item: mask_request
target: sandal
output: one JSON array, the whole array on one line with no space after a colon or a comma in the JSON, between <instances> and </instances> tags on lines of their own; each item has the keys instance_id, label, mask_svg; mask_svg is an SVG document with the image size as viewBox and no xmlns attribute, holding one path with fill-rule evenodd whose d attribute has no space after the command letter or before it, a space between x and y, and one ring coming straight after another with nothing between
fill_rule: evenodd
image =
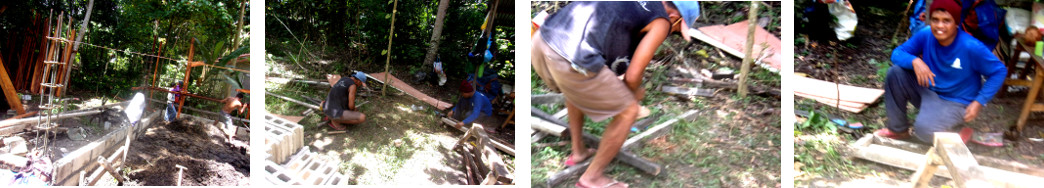
<instances>
[{"instance_id":1,"label":"sandal","mask_svg":"<svg viewBox=\"0 0 1044 188\"><path fill-rule=\"evenodd\" d=\"M342 131L346 129L346 127L343 127L339 128L335 126L334 122L325 117L324 116L324 121L326 121L329 126L334 129L338 131Z\"/></svg>"},{"instance_id":2,"label":"sandal","mask_svg":"<svg viewBox=\"0 0 1044 188\"><path fill-rule=\"evenodd\" d=\"M614 186L619 184L623 186L624 187L629 187L629 185L627 184L625 184L616 180L613 180L612 182L603 186L600 187L602 188L606 188ZM582 184L578 181L575 185L576 187L581 188L592 188L591 186L587 186Z\"/></svg>"},{"instance_id":3,"label":"sandal","mask_svg":"<svg viewBox=\"0 0 1044 188\"><path fill-rule=\"evenodd\" d=\"M566 162L565 160L565 165L566 167L570 167L574 166L580 162L582 162L591 157L596 151L595 149L589 148L587 151L589 152L588 156L585 159L578 161L573 160L573 155L570 155L568 156Z\"/></svg>"}]
</instances>

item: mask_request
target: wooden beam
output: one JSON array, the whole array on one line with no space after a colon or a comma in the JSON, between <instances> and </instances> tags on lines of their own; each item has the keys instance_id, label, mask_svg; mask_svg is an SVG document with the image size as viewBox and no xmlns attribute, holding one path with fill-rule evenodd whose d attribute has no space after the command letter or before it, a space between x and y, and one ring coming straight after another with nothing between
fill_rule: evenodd
<instances>
[{"instance_id":1,"label":"wooden beam","mask_svg":"<svg viewBox=\"0 0 1044 188\"><path fill-rule=\"evenodd\" d=\"M922 165L911 177L912 182L914 182L914 188L925 188L929 187L929 183L931 179L937 170L939 164L936 159L939 158L934 154L935 152L931 150L925 154L927 155L925 165Z\"/></svg>"},{"instance_id":2,"label":"wooden beam","mask_svg":"<svg viewBox=\"0 0 1044 188\"><path fill-rule=\"evenodd\" d=\"M532 105L551 104L564 104L565 98L564 100L564 96L560 93L550 93L548 94L534 95L531 97L531 101Z\"/></svg>"},{"instance_id":3,"label":"wooden beam","mask_svg":"<svg viewBox=\"0 0 1044 188\"><path fill-rule=\"evenodd\" d=\"M900 149L868 142L862 142L872 140L865 137L850 146L854 149L850 150L850 155L867 160L899 168L916 171L927 160L927 156ZM983 177L993 183L992 185L999 187L1038 187L1044 183L1044 177L1035 176L1018 173L980 165L978 170L982 171ZM950 179L949 168L945 166L939 166L934 175ZM859 145L861 143L869 143L865 146ZM873 136L869 133L868 136Z\"/></svg>"},{"instance_id":4,"label":"wooden beam","mask_svg":"<svg viewBox=\"0 0 1044 188\"><path fill-rule=\"evenodd\" d=\"M948 168L949 173L958 187L981 187L989 184L979 166L978 162L974 159L969 149L964 144L961 138L957 133L937 132L934 136L934 145L935 150L929 152L935 152L940 159L942 164L945 164Z\"/></svg>"},{"instance_id":5,"label":"wooden beam","mask_svg":"<svg viewBox=\"0 0 1044 188\"><path fill-rule=\"evenodd\" d=\"M25 114L26 112L22 105L20 100L7 71L3 64L4 64L2 58L0 58L0 88L2 88L4 97L11 108L15 110L19 114Z\"/></svg>"},{"instance_id":6,"label":"wooden beam","mask_svg":"<svg viewBox=\"0 0 1044 188\"><path fill-rule=\"evenodd\" d=\"M542 133L545 133L559 137L568 136L568 130L566 127L555 124L544 120L539 118L531 118L530 124L533 129L538 131Z\"/></svg>"}]
</instances>

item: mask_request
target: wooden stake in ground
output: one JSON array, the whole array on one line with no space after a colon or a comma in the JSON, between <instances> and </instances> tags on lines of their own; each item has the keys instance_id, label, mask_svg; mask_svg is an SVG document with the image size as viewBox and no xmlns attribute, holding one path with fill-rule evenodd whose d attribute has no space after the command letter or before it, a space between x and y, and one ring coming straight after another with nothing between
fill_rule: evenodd
<instances>
[{"instance_id":1,"label":"wooden stake in ground","mask_svg":"<svg viewBox=\"0 0 1044 188\"><path fill-rule=\"evenodd\" d=\"M392 45L392 40L394 36L394 30L395 14L397 11L397 0L394 0L392 13L391 14L391 25L388 38L388 48L386 52L387 57L386 60L385 68L384 72L387 73L385 76L384 80L388 80L388 75L392 74L388 70L389 68L390 58L392 51L391 49ZM383 84L385 85L382 85L382 96L385 96L387 84Z\"/></svg>"},{"instance_id":2,"label":"wooden stake in ground","mask_svg":"<svg viewBox=\"0 0 1044 188\"><path fill-rule=\"evenodd\" d=\"M757 17L758 2L752 1L749 10L749 14L748 19L749 27L747 36L747 40L745 46L745 56L742 63L741 68L740 76L738 82L738 86L737 90L740 97L746 97L748 90L746 86L746 82L750 67L753 62L753 50L752 50L754 42L755 28L758 26L756 21Z\"/></svg>"},{"instance_id":3,"label":"wooden stake in ground","mask_svg":"<svg viewBox=\"0 0 1044 188\"><path fill-rule=\"evenodd\" d=\"M178 174L177 186L181 186L183 177L183 172L186 168L186 167L179 165L175 165L175 167L179 169Z\"/></svg>"}]
</instances>

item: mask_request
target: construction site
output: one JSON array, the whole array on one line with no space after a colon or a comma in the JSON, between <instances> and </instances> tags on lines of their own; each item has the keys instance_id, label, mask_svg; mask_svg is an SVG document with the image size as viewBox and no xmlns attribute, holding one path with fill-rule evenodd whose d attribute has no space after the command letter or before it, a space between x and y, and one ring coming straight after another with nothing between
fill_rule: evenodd
<instances>
[{"instance_id":1,"label":"construction site","mask_svg":"<svg viewBox=\"0 0 1044 188\"><path fill-rule=\"evenodd\" d=\"M281 1L266 3L266 49L265 108L269 115L265 116L265 182L277 185L506 185L514 185L514 65L514 0L467 1L438 1L353 1L346 3L316 3L308 1ZM465 119L469 115L478 116L476 120ZM361 118L344 121L349 116ZM365 19L379 16L386 19Z\"/></svg>"},{"instance_id":2,"label":"construction site","mask_svg":"<svg viewBox=\"0 0 1044 188\"><path fill-rule=\"evenodd\" d=\"M887 101L886 83L894 67L899 67L900 62L893 62L896 52L915 36L918 17L929 4L916 0L904 3L859 1L828 3L801 1L795 3L796 16L794 68L795 114L794 156L795 186L824 187L866 186L965 187L1039 187L1044 180L1044 141L1044 130L1039 111L1039 84L1042 73L1040 56L1030 56L1020 34L1030 25L1030 11L1038 8L1032 1L991 1L980 6L996 6L1008 13L999 13L999 43L995 46L987 46L1008 70L1000 90L972 119L966 119L948 130L933 132L934 139L920 140L921 136L895 139L874 134L887 128L898 119L889 115L896 106ZM915 134L924 113L943 110L924 108L926 103L912 103L901 107L911 109L906 114ZM823 21L837 18L835 26Z\"/></svg>"},{"instance_id":3,"label":"construction site","mask_svg":"<svg viewBox=\"0 0 1044 188\"><path fill-rule=\"evenodd\" d=\"M628 128L618 151L604 169L603 176L613 180L605 185L587 185L594 187L780 187L780 173L780 83L780 65L785 56L781 54L780 35L780 2L716 2L702 1L698 3L701 16L693 21L688 40L679 34L671 34L661 43L643 71L639 88L645 95L637 101L639 110L633 123L616 125ZM532 186L537 187L585 187L579 181L592 169L600 151L607 142L611 123L622 116L612 117L608 120L594 121L590 115L579 120L567 104L567 95L584 96L583 94L559 92L551 89L552 82L537 75L535 62L531 79L532 85L530 130L521 133L531 136ZM532 1L533 33L545 32L542 28L551 24L553 15L568 19L574 14L583 15L598 4L586 2L568 14L563 12L574 2L560 1ZM589 150L586 159L574 158L576 143L583 143ZM589 91L593 93L631 92L626 90L599 89ZM575 134L576 121L584 122L578 138ZM624 8L631 2L613 2ZM608 10L595 10L601 14L610 14ZM612 83L599 82L591 84L608 85ZM580 37L588 34L569 33ZM558 73L552 72L552 77L559 78ZM534 60L538 56L534 47ZM578 82L555 80L554 82Z\"/></svg>"},{"instance_id":4,"label":"construction site","mask_svg":"<svg viewBox=\"0 0 1044 188\"><path fill-rule=\"evenodd\" d=\"M240 43L248 39L242 29L247 1L203 2L196 4L167 4L156 2L144 3L130 9L118 3L135 3L86 0L61 2L0 2L0 42L0 86L3 92L0 126L0 183L10 186L221 186L249 185L249 112L233 113L236 117L229 117L219 108L231 106L244 110L248 99L224 96L249 95L249 67L249 55ZM196 38L188 31L199 29L186 25L172 26L185 20L142 16L142 11L159 11L180 10L179 6L219 8L227 16L223 27L227 27L227 34ZM223 46L226 40L216 36L228 36L227 41L235 45ZM130 41L114 42L113 35ZM143 26L141 30L125 28ZM204 3L214 3L221 6L211 6ZM137 33L129 30L150 32Z\"/></svg>"}]
</instances>

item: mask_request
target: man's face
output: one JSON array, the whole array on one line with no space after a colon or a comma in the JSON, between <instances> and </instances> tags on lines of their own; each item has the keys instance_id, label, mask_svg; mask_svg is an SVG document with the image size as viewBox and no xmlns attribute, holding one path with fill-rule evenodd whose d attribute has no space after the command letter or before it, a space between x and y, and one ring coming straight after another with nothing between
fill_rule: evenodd
<instances>
[{"instance_id":1,"label":"man's face","mask_svg":"<svg viewBox=\"0 0 1044 188\"><path fill-rule=\"evenodd\" d=\"M471 98L474 94L475 93L473 90L472 92L462 93L462 96L466 98Z\"/></svg>"},{"instance_id":2,"label":"man's face","mask_svg":"<svg viewBox=\"0 0 1044 188\"><path fill-rule=\"evenodd\" d=\"M687 41L691 40L685 30L690 27L685 22L679 10L666 6L666 1L665 3L666 10L668 14L668 20L671 25L670 33L681 33L684 39Z\"/></svg>"},{"instance_id":3,"label":"man's face","mask_svg":"<svg viewBox=\"0 0 1044 188\"><path fill-rule=\"evenodd\" d=\"M957 24L955 20L948 12L940 10L936 10L931 12L930 17L930 26L934 37L941 42L945 43L952 42L956 35L957 29Z\"/></svg>"}]
</instances>

